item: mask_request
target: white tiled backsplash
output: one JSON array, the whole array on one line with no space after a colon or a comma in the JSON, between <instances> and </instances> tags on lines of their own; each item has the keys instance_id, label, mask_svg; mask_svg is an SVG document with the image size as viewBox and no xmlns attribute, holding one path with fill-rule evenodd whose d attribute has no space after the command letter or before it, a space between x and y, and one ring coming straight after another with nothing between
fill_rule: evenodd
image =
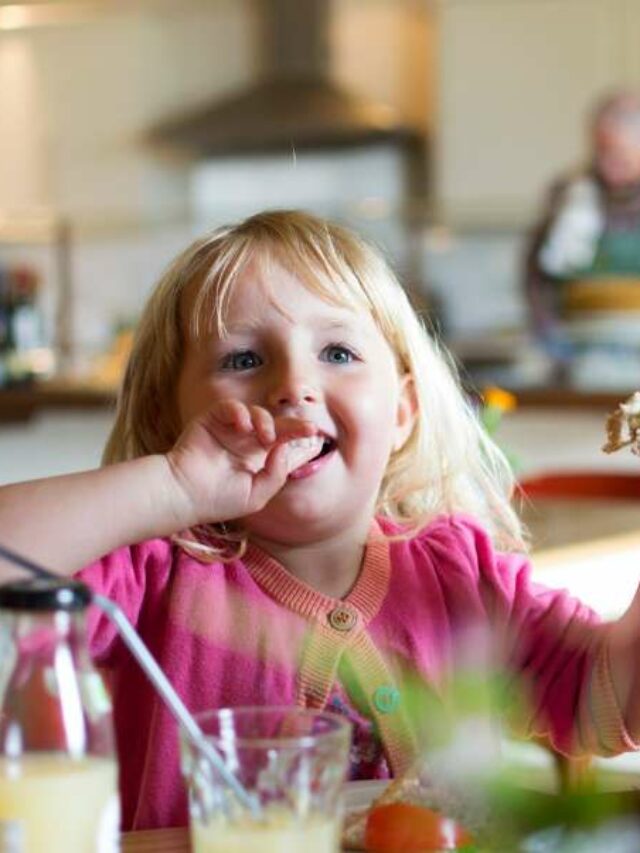
<instances>
[{"instance_id":1,"label":"white tiled backsplash","mask_svg":"<svg viewBox=\"0 0 640 853\"><path fill-rule=\"evenodd\" d=\"M189 218L180 224L126 229L110 221L109 209L89 231L85 222L82 236L72 240L73 332L76 352L89 353L106 348L117 322L134 320L153 286L167 263L195 237L220 224L236 220L264 208L305 208L344 222L381 246L401 276L406 270L436 293L442 306L447 328L455 337L523 325L523 307L519 277L521 234L495 231L457 233L430 226L409 234L401 218L408 203L412 206L424 204L419 191L408 187L406 152L394 143L382 143L353 149L317 152L292 150L276 156L246 156L198 161L187 168L184 175L188 186ZM42 245L7 246L0 243L0 263L9 259L31 260L41 269L45 285L41 298L48 341L52 340L57 292L55 247ZM86 233L96 233L96 224L103 236L88 238ZM120 236L104 237L106 227ZM158 221L162 221L163 209L159 204Z\"/></svg>"},{"instance_id":2,"label":"white tiled backsplash","mask_svg":"<svg viewBox=\"0 0 640 853\"><path fill-rule=\"evenodd\" d=\"M411 206L424 204L419 191L408 190L406 153L397 144L383 143L359 148L317 152L293 150L273 157L248 156L198 161L186 169L184 176L188 184L189 218L180 224L126 229L110 221L108 208L89 233L95 233L97 224L103 237L88 238L86 222L81 236L73 241L71 263L74 294L72 324L76 352L91 353L107 347L117 322L134 320L166 264L195 237L223 223L237 220L257 210L267 208L305 208L344 222L381 246L401 276L406 270L437 294L448 330L456 337L524 325L520 281L521 234L495 231L457 233L430 226L409 234L401 218L409 193ZM57 292L55 247L51 246L7 246L0 243L0 262L10 259L33 260L43 272L42 307L48 341L52 340ZM104 237L106 227L120 236ZM159 204L158 217L162 222L163 208Z\"/></svg>"},{"instance_id":3,"label":"white tiled backsplash","mask_svg":"<svg viewBox=\"0 0 640 853\"><path fill-rule=\"evenodd\" d=\"M106 348L112 339L115 325L122 321L135 321L150 291L164 268L195 236L195 231L187 226L174 226L142 231L134 235L91 239L83 238L73 241L71 251L71 275L73 292L71 309L74 350L79 354L91 355ZM0 247L0 264L31 263L40 271L42 282L40 301L46 344L54 343L55 316L60 286L57 271L56 244L38 245L13 245Z\"/></svg>"},{"instance_id":4,"label":"white tiled backsplash","mask_svg":"<svg viewBox=\"0 0 640 853\"><path fill-rule=\"evenodd\" d=\"M443 306L446 329L456 338L504 329L524 328L526 324L525 302L523 296L522 264L524 237L522 232L493 231L464 233L432 227L425 234L424 270L425 278L438 296Z\"/></svg>"}]
</instances>

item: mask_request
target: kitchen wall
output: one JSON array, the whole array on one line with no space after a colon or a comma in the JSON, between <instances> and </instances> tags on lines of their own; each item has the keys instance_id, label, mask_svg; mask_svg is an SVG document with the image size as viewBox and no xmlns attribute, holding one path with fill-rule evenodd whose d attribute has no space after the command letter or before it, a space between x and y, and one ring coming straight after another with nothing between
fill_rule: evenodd
<instances>
[{"instance_id":1,"label":"kitchen wall","mask_svg":"<svg viewBox=\"0 0 640 853\"><path fill-rule=\"evenodd\" d=\"M182 5L145 3L88 5L88 13L73 18L73 23L52 24L0 33L0 102L4 129L0 143L1 189L0 199L3 209L22 209L36 205L64 213L83 227L168 219L185 213L184 172L174 161L153 156L144 139L152 124L180 105L187 107L210 95L215 96L248 79L252 72L248 22L240 4L230 2L202 3L188 1Z\"/></svg>"},{"instance_id":2,"label":"kitchen wall","mask_svg":"<svg viewBox=\"0 0 640 853\"><path fill-rule=\"evenodd\" d=\"M74 5L73 17L16 30L4 29L0 13L0 258L32 260L42 271L47 285L41 299L48 339L53 337L57 291L55 245L31 240L29 222L42 212L67 219L72 229L73 331L77 351L91 353L106 346L117 322L134 318L153 283L169 259L196 234L238 214L238 197L232 182L222 185L204 212L192 190L193 159L149 143L149 132L158 122L217 99L249 83L260 70L255 48L255 23L250 0L138 0L134 2L87 3ZM331 36L333 74L343 85L393 106L404 119L427 131L433 110L433 20L431 4L416 0L335 0ZM305 195L300 189L304 158L300 155L277 183L273 196L257 198L253 207L295 200L304 206ZM383 228L372 217L369 229L397 240L397 209L393 207ZM377 192L380 170L368 179L374 189L358 191L364 198ZM3 242L3 214L12 224L12 243ZM305 177L311 201L322 176ZM25 240L20 239L20 222L24 222ZM49 4L62 9L70 4Z\"/></svg>"},{"instance_id":3,"label":"kitchen wall","mask_svg":"<svg viewBox=\"0 0 640 853\"><path fill-rule=\"evenodd\" d=\"M44 6L74 9L63 21L12 30L3 6L0 13L0 215L0 256L35 258L48 280L42 303L51 335L57 287L51 245L6 246L1 237L7 220L17 226L41 209L69 218L73 231L74 331L81 350L103 348L116 322L134 316L163 265L194 233L233 216L239 207L232 180L223 183L214 204L203 209L192 189L193 161L149 143L148 132L157 122L245 86L260 69L254 49L255 24L249 0L99 0L80 4L48 3ZM548 179L584 157L583 113L603 87L640 82L636 47L640 16L635 0L333 0L333 76L349 87L387 103L431 136L428 205L420 207L424 229L416 235L422 282L437 293L452 335L463 336L523 329L524 313L519 275L523 236L536 213ZM397 208L391 203L385 209L362 205L354 220L404 262ZM292 160L290 174L278 179L276 199L300 198L302 159ZM360 202L378 199L382 172L372 170L369 195L358 189ZM309 199L322 184L322 175L309 178Z\"/></svg>"},{"instance_id":4,"label":"kitchen wall","mask_svg":"<svg viewBox=\"0 0 640 853\"><path fill-rule=\"evenodd\" d=\"M218 98L250 82L260 69L256 53L255 24L250 0L136 0L132 2L86 3L87 12L76 11L72 23L49 24L13 31L0 29L0 112L3 132L0 136L0 209L18 210L41 205L63 213L85 228L171 220L185 215L188 205L188 171L183 160L148 144L148 131L159 121ZM428 13L429 4L412 0L341 0L333 4L332 56L334 76L346 85L395 106L404 117L426 127L430 121L431 97L430 51L432 19Z\"/></svg>"}]
</instances>

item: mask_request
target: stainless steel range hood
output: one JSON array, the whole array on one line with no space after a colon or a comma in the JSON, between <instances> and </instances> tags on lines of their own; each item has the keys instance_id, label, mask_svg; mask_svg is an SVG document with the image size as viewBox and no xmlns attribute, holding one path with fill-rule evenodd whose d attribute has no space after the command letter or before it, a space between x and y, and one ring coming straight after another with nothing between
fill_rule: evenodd
<instances>
[{"instance_id":1,"label":"stainless steel range hood","mask_svg":"<svg viewBox=\"0 0 640 853\"><path fill-rule=\"evenodd\" d=\"M258 48L264 72L254 85L200 110L162 124L152 132L152 139L185 149L201 156L255 153L314 148L336 148L391 140L412 147L421 142L420 133L399 120L391 107L346 90L332 81L329 75L329 26L330 0L253 0L258 26Z\"/></svg>"}]
</instances>

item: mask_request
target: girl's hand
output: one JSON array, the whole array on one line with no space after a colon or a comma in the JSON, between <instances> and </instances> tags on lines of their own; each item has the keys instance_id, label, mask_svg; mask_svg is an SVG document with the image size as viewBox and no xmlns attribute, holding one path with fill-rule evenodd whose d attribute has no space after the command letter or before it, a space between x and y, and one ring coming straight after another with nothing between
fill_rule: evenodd
<instances>
[{"instance_id":1,"label":"girl's hand","mask_svg":"<svg viewBox=\"0 0 640 853\"><path fill-rule=\"evenodd\" d=\"M184 526L237 519L258 511L285 485L288 474L316 456L322 448L322 439L312 423L293 417L274 417L264 408L245 404L235 400L226 400L217 403L188 425L167 457L178 493L180 518L185 512L187 522Z\"/></svg>"}]
</instances>

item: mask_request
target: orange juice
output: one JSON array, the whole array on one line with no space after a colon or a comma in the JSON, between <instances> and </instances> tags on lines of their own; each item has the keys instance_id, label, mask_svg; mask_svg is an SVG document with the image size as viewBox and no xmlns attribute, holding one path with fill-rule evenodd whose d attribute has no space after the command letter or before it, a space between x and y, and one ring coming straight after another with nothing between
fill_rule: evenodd
<instances>
[{"instance_id":1,"label":"orange juice","mask_svg":"<svg viewBox=\"0 0 640 853\"><path fill-rule=\"evenodd\" d=\"M267 815L262 823L244 822L229 822L222 819L215 819L205 826L192 818L191 827L193 853L336 853L339 849L340 823L337 819L322 816L312 817L302 821L296 821L295 817L280 810Z\"/></svg>"},{"instance_id":2,"label":"orange juice","mask_svg":"<svg viewBox=\"0 0 640 853\"><path fill-rule=\"evenodd\" d=\"M23 853L113 853L118 850L119 810L117 791L117 773L115 759L88 757L77 760L51 753L31 753L14 760L0 759L0 824L18 824Z\"/></svg>"}]
</instances>

